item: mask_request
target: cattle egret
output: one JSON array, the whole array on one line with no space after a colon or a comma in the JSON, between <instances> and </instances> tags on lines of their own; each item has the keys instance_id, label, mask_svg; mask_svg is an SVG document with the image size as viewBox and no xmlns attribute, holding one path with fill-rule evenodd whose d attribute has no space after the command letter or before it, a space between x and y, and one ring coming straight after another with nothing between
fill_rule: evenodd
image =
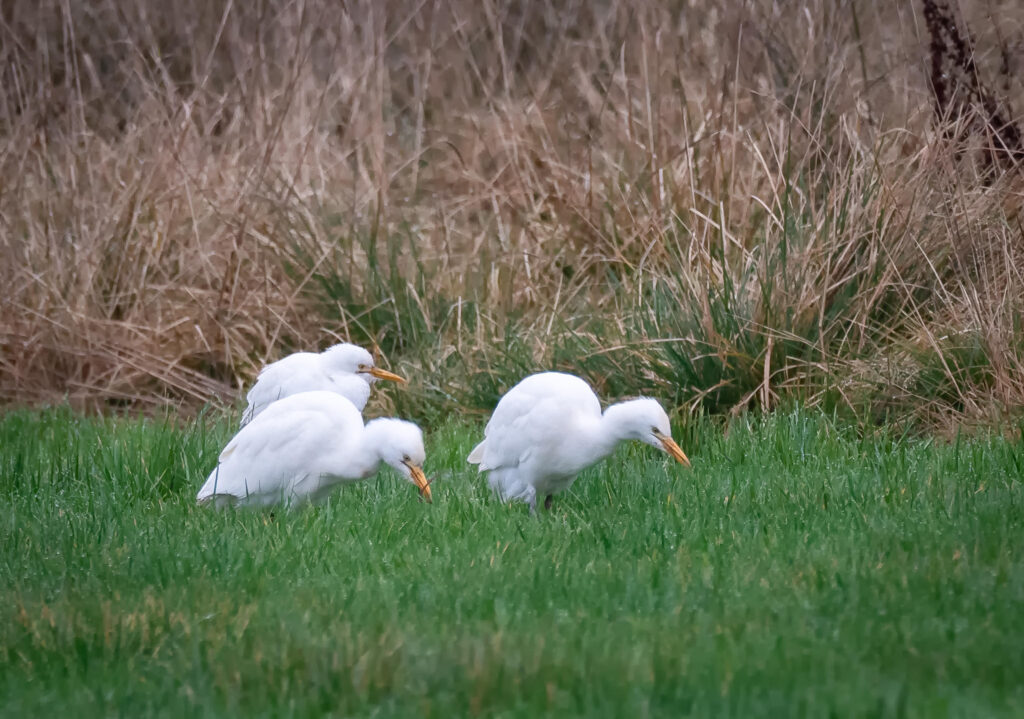
<instances>
[{"instance_id":1,"label":"cattle egret","mask_svg":"<svg viewBox=\"0 0 1024 719\"><path fill-rule=\"evenodd\" d=\"M620 441L639 440L666 452L682 464L689 466L689 459L671 437L668 416L656 400L647 398L635 399L611 405L603 413L597 396L586 382L572 374L545 372L528 376L502 397L484 431L484 439L469 455L468 462L479 465L479 471L488 473L489 484L505 502L516 499L526 502L535 513L537 495L545 495L545 508L549 509L553 495L569 488L579 472L611 454Z\"/></svg>"},{"instance_id":2,"label":"cattle egret","mask_svg":"<svg viewBox=\"0 0 1024 719\"><path fill-rule=\"evenodd\" d=\"M351 344L343 343L335 345L320 353L302 352L294 353L266 366L259 374L256 382L247 395L248 405L242 417L240 425L244 426L274 402L296 393L320 390L330 391L347 397L361 413L369 398L371 385L378 379L406 382L401 376L375 367L373 357L366 349Z\"/></svg>"},{"instance_id":3,"label":"cattle egret","mask_svg":"<svg viewBox=\"0 0 1024 719\"><path fill-rule=\"evenodd\" d=\"M338 484L370 478L382 462L386 463L416 485L427 502L431 499L430 487L421 467L425 457L421 431L414 423L396 419L376 419L364 424L360 413L350 401L333 392L315 391L296 394L275 402L238 431L219 456L218 464L197 494L197 503L215 502L216 506L285 504L291 506L323 500Z\"/></svg>"}]
</instances>

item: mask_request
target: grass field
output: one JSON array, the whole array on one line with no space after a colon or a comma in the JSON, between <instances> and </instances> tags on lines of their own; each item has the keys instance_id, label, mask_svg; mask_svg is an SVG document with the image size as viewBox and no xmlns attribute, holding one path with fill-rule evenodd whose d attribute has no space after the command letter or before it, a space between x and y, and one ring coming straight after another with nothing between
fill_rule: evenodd
<instances>
[{"instance_id":1,"label":"grass field","mask_svg":"<svg viewBox=\"0 0 1024 719\"><path fill-rule=\"evenodd\" d=\"M6 716L219 716L649 716L1020 716L1024 711L1023 447L992 436L947 445L884 433L865 438L821 416L795 412L734 421L727 431L701 420L676 432L693 460L692 472L670 464L648 447L623 448L538 518L494 501L462 461L480 429L448 424L429 435L427 472L436 478L434 505L420 503L413 488L387 471L375 481L342 489L329 504L300 513L215 512L193 506L193 495L231 429L226 420L211 416L183 426L157 420L86 419L57 410L7 413L0 421L0 607L0 710Z\"/></svg>"}]
</instances>

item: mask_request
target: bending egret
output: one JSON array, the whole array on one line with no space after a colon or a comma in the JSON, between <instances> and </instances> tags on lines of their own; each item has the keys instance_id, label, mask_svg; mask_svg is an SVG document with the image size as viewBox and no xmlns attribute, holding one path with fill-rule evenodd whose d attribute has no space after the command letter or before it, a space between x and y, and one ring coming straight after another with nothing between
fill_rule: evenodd
<instances>
[{"instance_id":1,"label":"bending egret","mask_svg":"<svg viewBox=\"0 0 1024 719\"><path fill-rule=\"evenodd\" d=\"M611 454L620 441L639 440L665 451L682 464L689 466L689 459L671 437L668 416L656 400L644 398L613 404L602 413L599 400L589 385L577 376L555 372L543 372L526 377L502 397L485 429L485 438L469 455L468 462L489 473L488 482L504 501L515 499L525 501L535 513L537 494L546 495L544 506L549 510L553 494L568 489L580 471Z\"/></svg>"},{"instance_id":2,"label":"bending egret","mask_svg":"<svg viewBox=\"0 0 1024 719\"><path fill-rule=\"evenodd\" d=\"M333 392L315 391L296 394L273 403L237 433L220 454L217 465L197 494L197 503L214 501L217 506L238 505L298 504L322 500L337 484L369 478L376 472L381 462L385 462L416 485L426 500L431 501L430 486L421 468L425 457L421 430L413 423L396 419L376 419L364 424L360 413L350 401Z\"/></svg>"},{"instance_id":3,"label":"bending egret","mask_svg":"<svg viewBox=\"0 0 1024 719\"><path fill-rule=\"evenodd\" d=\"M272 403L288 396L303 392L322 390L334 392L348 398L361 413L368 400L371 386L377 379L406 382L401 376L375 367L373 358L367 350L352 344L342 343L333 346L320 353L303 352L295 353L268 365L259 373L256 383L247 394L248 406L243 414L240 426L244 426L263 411Z\"/></svg>"}]
</instances>

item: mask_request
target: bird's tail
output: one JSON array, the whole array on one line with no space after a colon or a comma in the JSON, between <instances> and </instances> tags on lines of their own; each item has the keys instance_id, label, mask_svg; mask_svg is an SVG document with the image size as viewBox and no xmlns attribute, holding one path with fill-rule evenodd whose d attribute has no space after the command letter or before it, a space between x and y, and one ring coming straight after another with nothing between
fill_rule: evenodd
<instances>
[{"instance_id":1,"label":"bird's tail","mask_svg":"<svg viewBox=\"0 0 1024 719\"><path fill-rule=\"evenodd\" d=\"M239 427L242 428L252 421L257 414L257 409L265 409L265 406L261 407L258 406L256 390L258 388L254 385L246 394L246 399L247 405L242 415ZM258 375L257 380L260 379Z\"/></svg>"},{"instance_id":2,"label":"bird's tail","mask_svg":"<svg viewBox=\"0 0 1024 719\"><path fill-rule=\"evenodd\" d=\"M473 449L467 458L468 463L477 465L481 463L483 459L485 448L486 440L483 440Z\"/></svg>"}]
</instances>

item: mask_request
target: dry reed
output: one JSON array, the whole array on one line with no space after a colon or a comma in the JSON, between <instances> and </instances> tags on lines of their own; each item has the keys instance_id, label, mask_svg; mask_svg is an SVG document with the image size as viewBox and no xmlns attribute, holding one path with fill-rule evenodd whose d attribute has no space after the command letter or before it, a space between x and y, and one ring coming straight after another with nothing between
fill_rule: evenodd
<instances>
[{"instance_id":1,"label":"dry reed","mask_svg":"<svg viewBox=\"0 0 1024 719\"><path fill-rule=\"evenodd\" d=\"M604 3L269 0L254 3L13 0L0 12L0 298L0 401L132 407L232 399L266 359L343 338L379 345L390 365L418 379L398 409L423 416L459 405L485 407L515 376L538 366L583 371L610 394L655 391L682 406L725 412L795 400L852 408L868 417L905 416L943 423L1000 419L1024 403L1024 238L1021 225L1020 118L1024 14L1012 2L732 2L652 0Z\"/></svg>"}]
</instances>

